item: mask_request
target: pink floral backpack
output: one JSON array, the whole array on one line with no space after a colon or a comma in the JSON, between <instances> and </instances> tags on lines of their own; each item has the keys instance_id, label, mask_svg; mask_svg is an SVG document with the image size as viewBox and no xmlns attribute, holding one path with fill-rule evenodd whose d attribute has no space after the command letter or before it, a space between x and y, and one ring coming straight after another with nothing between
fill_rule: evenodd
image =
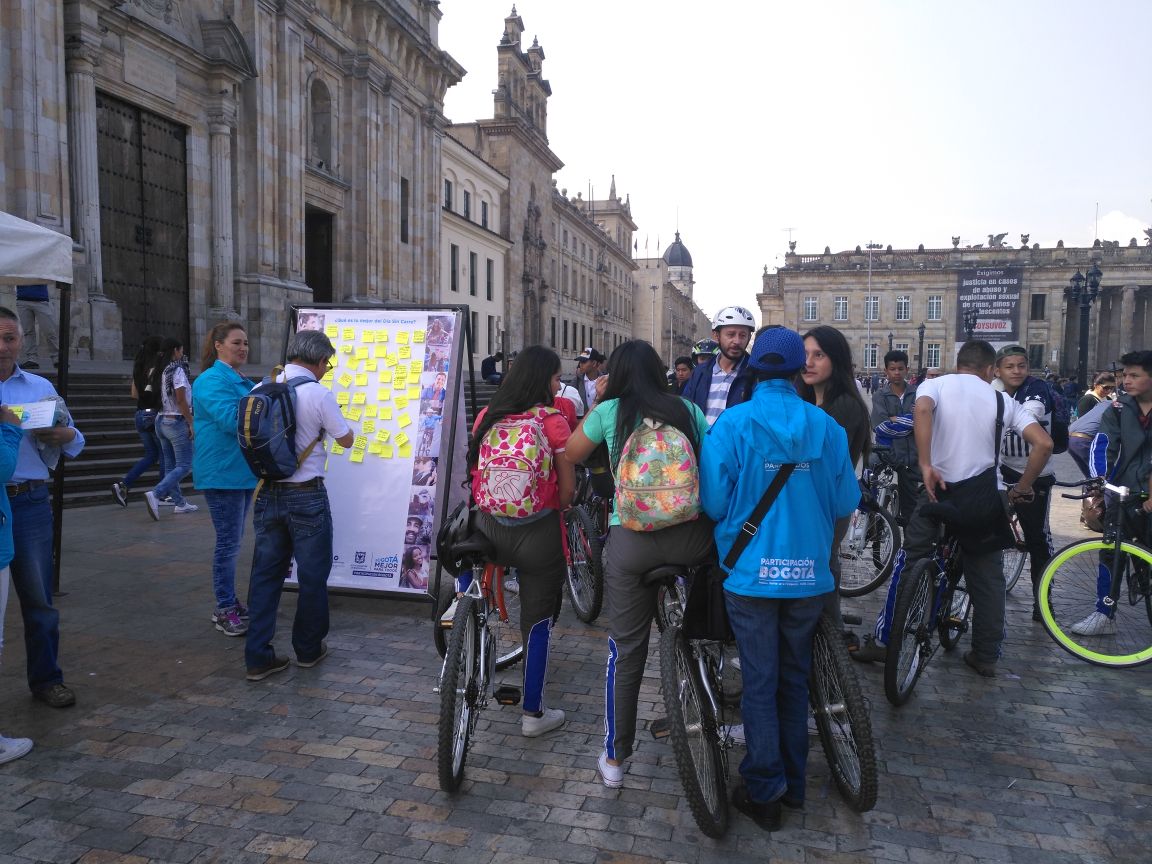
<instances>
[{"instance_id":1,"label":"pink floral backpack","mask_svg":"<svg viewBox=\"0 0 1152 864\"><path fill-rule=\"evenodd\" d=\"M539 407L528 413L505 416L491 426L480 445L477 466L478 483L475 488L475 503L480 510L493 515L512 518L523 518L546 510L541 491L542 480L552 474L554 457L543 427L544 418L560 412L553 408Z\"/></svg>"}]
</instances>

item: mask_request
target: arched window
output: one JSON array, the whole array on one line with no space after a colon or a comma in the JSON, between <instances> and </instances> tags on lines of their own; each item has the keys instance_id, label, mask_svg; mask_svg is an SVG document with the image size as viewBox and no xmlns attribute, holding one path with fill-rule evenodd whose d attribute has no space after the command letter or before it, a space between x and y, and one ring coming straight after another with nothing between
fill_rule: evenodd
<instances>
[{"instance_id":1,"label":"arched window","mask_svg":"<svg viewBox=\"0 0 1152 864\"><path fill-rule=\"evenodd\" d=\"M312 164L321 169L332 171L332 101L327 86L318 78L311 83L310 94L311 128L310 155Z\"/></svg>"}]
</instances>

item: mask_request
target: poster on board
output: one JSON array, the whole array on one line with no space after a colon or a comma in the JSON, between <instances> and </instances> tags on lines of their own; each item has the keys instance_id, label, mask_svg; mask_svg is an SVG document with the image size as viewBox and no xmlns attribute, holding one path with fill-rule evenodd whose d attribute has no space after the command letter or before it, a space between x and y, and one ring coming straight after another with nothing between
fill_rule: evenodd
<instances>
[{"instance_id":1,"label":"poster on board","mask_svg":"<svg viewBox=\"0 0 1152 864\"><path fill-rule=\"evenodd\" d=\"M1019 267L1000 267L959 270L957 276L957 311L955 327L955 339L959 346L967 339L964 325L965 315L969 309L975 310L975 326L972 337L990 342L998 347L1019 341L1019 308L1023 270Z\"/></svg>"},{"instance_id":2,"label":"poster on board","mask_svg":"<svg viewBox=\"0 0 1152 864\"><path fill-rule=\"evenodd\" d=\"M428 594L435 534L446 507L459 393L464 321L462 307L391 308L302 306L294 308L290 330L314 329L326 333L336 349L331 368L320 381L332 391L356 438L349 448L327 439L326 485L333 519L333 560L328 588L415 594Z\"/></svg>"}]
</instances>

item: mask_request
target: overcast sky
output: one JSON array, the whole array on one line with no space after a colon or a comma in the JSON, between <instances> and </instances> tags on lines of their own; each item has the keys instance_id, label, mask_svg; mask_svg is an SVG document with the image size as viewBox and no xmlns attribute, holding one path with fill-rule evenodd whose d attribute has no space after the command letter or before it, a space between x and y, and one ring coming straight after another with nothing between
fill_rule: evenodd
<instances>
[{"instance_id":1,"label":"overcast sky","mask_svg":"<svg viewBox=\"0 0 1152 864\"><path fill-rule=\"evenodd\" d=\"M537 37L545 52L544 74L553 88L548 117L549 145L564 162L558 185L605 198L613 173L620 197L630 193L641 257L666 249L678 227L694 260L697 300L710 316L720 304L739 303L754 308L762 270L782 265L790 228L799 253L838 251L873 242L903 247L947 248L957 233L963 245L985 243L989 233L1009 232L1005 242L1018 245L1021 232L1043 246L1092 244L1099 210L1099 238L1126 242L1152 224L1152 2L1145 0L1036 0L1032 2L741 2L725 4L676 0L521 0L516 7L525 24L525 48ZM445 114L458 123L491 116L497 46L512 0L441 0L440 45L469 71L463 82L447 91Z\"/></svg>"}]
</instances>

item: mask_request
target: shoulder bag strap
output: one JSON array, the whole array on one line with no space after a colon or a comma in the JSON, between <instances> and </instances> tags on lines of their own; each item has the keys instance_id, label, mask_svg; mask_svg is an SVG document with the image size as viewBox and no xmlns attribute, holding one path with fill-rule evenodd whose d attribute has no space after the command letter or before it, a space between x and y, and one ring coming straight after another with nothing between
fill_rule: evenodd
<instances>
[{"instance_id":1,"label":"shoulder bag strap","mask_svg":"<svg viewBox=\"0 0 1152 864\"><path fill-rule=\"evenodd\" d=\"M763 495L750 517L743 525L734 543L724 561L724 567L730 570L734 568L739 558L758 531L760 526L781 490L795 468L795 463L789 463L782 466L768 488Z\"/></svg>"},{"instance_id":2,"label":"shoulder bag strap","mask_svg":"<svg viewBox=\"0 0 1152 864\"><path fill-rule=\"evenodd\" d=\"M994 469L998 475L1001 452L1003 445L1004 417L1004 407L1003 394L999 391L995 391L997 399L995 454Z\"/></svg>"}]
</instances>

